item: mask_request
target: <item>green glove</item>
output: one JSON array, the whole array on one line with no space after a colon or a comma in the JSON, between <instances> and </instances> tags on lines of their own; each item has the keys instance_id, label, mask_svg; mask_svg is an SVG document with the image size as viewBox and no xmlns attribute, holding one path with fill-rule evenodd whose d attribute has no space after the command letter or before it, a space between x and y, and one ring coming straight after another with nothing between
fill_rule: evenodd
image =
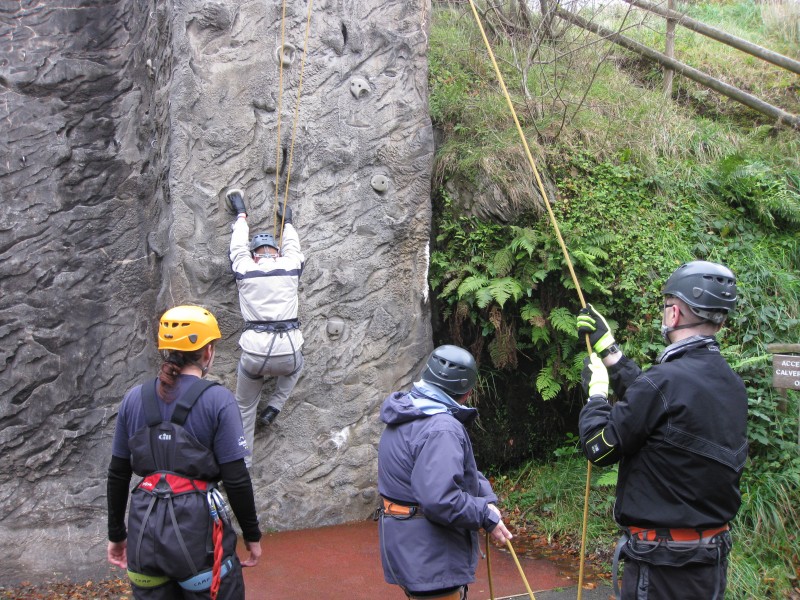
<instances>
[{"instance_id":1,"label":"green glove","mask_svg":"<svg viewBox=\"0 0 800 600\"><path fill-rule=\"evenodd\" d=\"M583 387L589 399L599 396L606 400L608 396L609 378L607 370L597 353L592 353L590 356L584 359L584 366L581 377Z\"/></svg>"},{"instance_id":2,"label":"green glove","mask_svg":"<svg viewBox=\"0 0 800 600\"><path fill-rule=\"evenodd\" d=\"M616 343L614 337L606 320L593 308L591 304L587 304L587 306L579 311L577 318L577 328L579 335L583 335L588 334L592 348L595 352L602 355L603 352Z\"/></svg>"}]
</instances>

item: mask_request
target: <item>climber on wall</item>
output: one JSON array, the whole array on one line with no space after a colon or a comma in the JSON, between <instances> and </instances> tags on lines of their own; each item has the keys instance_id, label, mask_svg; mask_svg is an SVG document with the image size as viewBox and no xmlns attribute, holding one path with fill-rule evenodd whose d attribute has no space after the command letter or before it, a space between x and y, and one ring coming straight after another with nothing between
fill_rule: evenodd
<instances>
[{"instance_id":1,"label":"climber on wall","mask_svg":"<svg viewBox=\"0 0 800 600\"><path fill-rule=\"evenodd\" d=\"M247 443L253 448L257 409L265 377L275 377L275 389L268 400L266 408L258 415L259 425L270 426L280 412L300 377L304 362L302 352L303 339L298 318L298 295L299 279L304 267L304 260L297 232L293 226L291 208L278 204L277 221L284 224L282 244L277 243L271 233L258 233L250 240L243 191L233 188L226 194L230 207L237 217L232 229L230 245L230 257L239 292L240 309L245 322L239 344L242 350L237 373L236 398L241 412Z\"/></svg>"}]
</instances>

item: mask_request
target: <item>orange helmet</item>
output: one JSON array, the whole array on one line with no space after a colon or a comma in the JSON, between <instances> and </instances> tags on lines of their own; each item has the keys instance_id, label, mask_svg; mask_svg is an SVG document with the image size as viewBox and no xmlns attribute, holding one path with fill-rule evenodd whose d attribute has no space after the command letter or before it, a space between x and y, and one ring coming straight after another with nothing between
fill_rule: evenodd
<instances>
[{"instance_id":1,"label":"orange helmet","mask_svg":"<svg viewBox=\"0 0 800 600\"><path fill-rule=\"evenodd\" d=\"M212 341L222 337L216 319L211 312L199 306L183 305L168 309L160 319L158 337L158 350L194 351L203 347Z\"/></svg>"}]
</instances>

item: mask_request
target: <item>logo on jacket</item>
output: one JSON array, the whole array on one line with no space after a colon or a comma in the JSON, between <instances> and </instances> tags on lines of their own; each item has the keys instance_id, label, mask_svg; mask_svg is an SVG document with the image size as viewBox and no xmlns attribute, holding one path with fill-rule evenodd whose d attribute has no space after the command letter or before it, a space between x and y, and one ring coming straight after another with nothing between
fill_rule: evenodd
<instances>
[{"instance_id":1,"label":"logo on jacket","mask_svg":"<svg viewBox=\"0 0 800 600\"><path fill-rule=\"evenodd\" d=\"M159 434L158 439L162 441L171 441L172 438L171 434L167 433L163 433Z\"/></svg>"}]
</instances>

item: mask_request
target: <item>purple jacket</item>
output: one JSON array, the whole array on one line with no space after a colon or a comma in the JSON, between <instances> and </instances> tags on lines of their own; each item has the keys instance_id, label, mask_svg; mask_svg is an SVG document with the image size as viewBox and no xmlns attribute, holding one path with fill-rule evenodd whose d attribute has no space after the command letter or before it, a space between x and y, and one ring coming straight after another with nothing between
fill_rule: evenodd
<instances>
[{"instance_id":1,"label":"purple jacket","mask_svg":"<svg viewBox=\"0 0 800 600\"><path fill-rule=\"evenodd\" d=\"M464 424L473 421L478 411L457 404L439 389L419 381L409 393L392 393L381 406L381 419L387 426L380 439L378 461L378 490L381 495L398 503L420 506L423 514L406 520L381 514L379 533L385 580L414 592L430 591L463 585L474 581L478 555L478 529L492 531L500 518L486 506L498 501L488 481L477 469L471 443Z\"/></svg>"}]
</instances>

